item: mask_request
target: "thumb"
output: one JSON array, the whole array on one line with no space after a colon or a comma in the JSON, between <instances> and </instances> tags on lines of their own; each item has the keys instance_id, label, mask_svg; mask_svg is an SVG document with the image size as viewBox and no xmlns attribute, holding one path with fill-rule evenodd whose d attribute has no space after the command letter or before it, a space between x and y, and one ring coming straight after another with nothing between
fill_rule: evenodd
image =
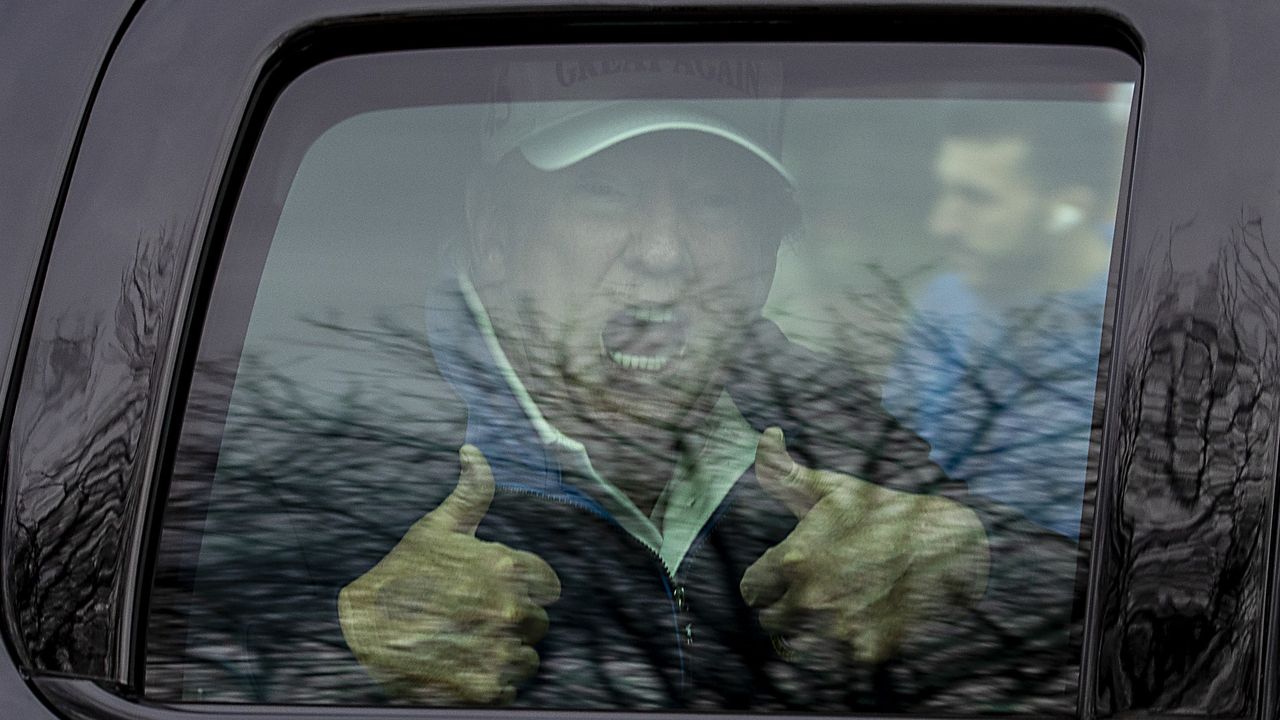
<instances>
[{"instance_id":1,"label":"thumb","mask_svg":"<svg viewBox=\"0 0 1280 720\"><path fill-rule=\"evenodd\" d=\"M799 519L804 518L816 503L828 494L831 489L820 473L795 462L786 450L785 437L780 428L771 427L762 434L756 450L755 469L757 478L761 485L769 494L782 503Z\"/></svg>"},{"instance_id":2,"label":"thumb","mask_svg":"<svg viewBox=\"0 0 1280 720\"><path fill-rule=\"evenodd\" d=\"M495 492L495 484L491 469L480 450L472 445L466 444L459 451L461 469L458 484L452 492L431 514L434 519L442 521L453 531L473 535L489 508Z\"/></svg>"}]
</instances>

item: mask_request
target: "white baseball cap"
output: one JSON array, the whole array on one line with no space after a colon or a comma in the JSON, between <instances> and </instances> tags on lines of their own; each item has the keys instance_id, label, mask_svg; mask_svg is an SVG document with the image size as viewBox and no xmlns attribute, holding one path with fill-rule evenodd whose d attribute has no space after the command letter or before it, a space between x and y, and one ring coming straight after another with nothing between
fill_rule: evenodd
<instances>
[{"instance_id":1,"label":"white baseball cap","mask_svg":"<svg viewBox=\"0 0 1280 720\"><path fill-rule=\"evenodd\" d=\"M784 103L781 96L781 65L756 59L718 55L666 57L648 55L643 48L614 48L599 49L585 48L566 59L510 62L496 69L488 112L482 127L482 160L491 167L513 150L519 150L530 164L543 171L560 170L630 138L661 131L678 130L703 132L734 143L768 164L792 187L795 181L780 160Z\"/></svg>"}]
</instances>

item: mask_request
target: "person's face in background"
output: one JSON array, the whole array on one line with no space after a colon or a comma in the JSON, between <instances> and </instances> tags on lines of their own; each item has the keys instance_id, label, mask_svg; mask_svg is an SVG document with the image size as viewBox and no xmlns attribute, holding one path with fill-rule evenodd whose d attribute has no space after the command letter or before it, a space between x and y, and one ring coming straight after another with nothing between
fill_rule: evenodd
<instances>
[{"instance_id":1,"label":"person's face in background","mask_svg":"<svg viewBox=\"0 0 1280 720\"><path fill-rule=\"evenodd\" d=\"M939 195L929 218L929 229L935 237L978 262L1007 256L1011 253L1025 252L1045 225L1047 216L1047 198L1025 166L1029 149L1025 140L1016 138L988 139L951 138L944 141L937 156L933 171L939 186Z\"/></svg>"},{"instance_id":2,"label":"person's face in background","mask_svg":"<svg viewBox=\"0 0 1280 720\"><path fill-rule=\"evenodd\" d=\"M517 371L553 423L578 421L615 428L630 422L670 429L688 426L719 396L724 366L731 360L748 324L758 317L771 285L781 233L782 179L766 164L736 144L698 131L663 131L627 140L557 172L541 172L517 157L478 222L473 247L472 276Z\"/></svg>"},{"instance_id":3,"label":"person's face in background","mask_svg":"<svg viewBox=\"0 0 1280 720\"><path fill-rule=\"evenodd\" d=\"M961 270L971 284L995 298L1015 299L1020 295L1070 287L1091 277L1100 262L1104 269L1108 253L1106 244L1093 227L1095 192L1083 186L1070 184L1052 185L1029 168L1031 149L1026 139L1014 137L975 138L955 137L943 141L933 167L939 193L929 215L929 231L950 256L949 263Z\"/></svg>"}]
</instances>

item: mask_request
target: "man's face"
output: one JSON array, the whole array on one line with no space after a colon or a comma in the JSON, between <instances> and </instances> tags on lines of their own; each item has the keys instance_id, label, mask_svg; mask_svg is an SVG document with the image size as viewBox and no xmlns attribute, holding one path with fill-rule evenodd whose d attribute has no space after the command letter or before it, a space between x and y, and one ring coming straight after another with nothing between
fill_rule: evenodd
<instances>
[{"instance_id":1,"label":"man's face","mask_svg":"<svg viewBox=\"0 0 1280 720\"><path fill-rule=\"evenodd\" d=\"M692 410L719 396L722 369L735 352L747 324L759 314L773 280L779 236L776 212L783 182L769 167L739 146L704 133L667 131L631 139L557 172L541 172L521 164L495 212L494 237L480 239L475 279L506 349L540 406L558 423L570 416L591 423L639 422L666 428L685 426Z\"/></svg>"},{"instance_id":2,"label":"man's face","mask_svg":"<svg viewBox=\"0 0 1280 720\"><path fill-rule=\"evenodd\" d=\"M1026 141L1021 139L952 138L944 141L935 164L935 174L940 186L940 193L929 219L930 232L957 251L961 262L969 261L985 265L1028 251L1041 237L1047 215L1047 200L1026 167L1028 148Z\"/></svg>"}]
</instances>

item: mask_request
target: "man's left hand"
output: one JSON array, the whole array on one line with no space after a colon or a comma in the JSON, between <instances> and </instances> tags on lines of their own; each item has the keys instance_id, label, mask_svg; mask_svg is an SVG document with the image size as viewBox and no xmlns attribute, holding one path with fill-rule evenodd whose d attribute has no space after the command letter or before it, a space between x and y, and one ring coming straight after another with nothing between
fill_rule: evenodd
<instances>
[{"instance_id":1,"label":"man's left hand","mask_svg":"<svg viewBox=\"0 0 1280 720\"><path fill-rule=\"evenodd\" d=\"M799 649L811 633L839 644L859 662L877 664L894 655L915 627L976 603L985 590L989 561L987 534L974 511L948 498L895 491L848 475L803 467L789 456L781 430L772 427L761 436L756 453L756 475L763 488L787 507L800 521L784 541L765 552L744 574L739 588L748 605L760 609L760 622L766 631Z\"/></svg>"}]
</instances>

